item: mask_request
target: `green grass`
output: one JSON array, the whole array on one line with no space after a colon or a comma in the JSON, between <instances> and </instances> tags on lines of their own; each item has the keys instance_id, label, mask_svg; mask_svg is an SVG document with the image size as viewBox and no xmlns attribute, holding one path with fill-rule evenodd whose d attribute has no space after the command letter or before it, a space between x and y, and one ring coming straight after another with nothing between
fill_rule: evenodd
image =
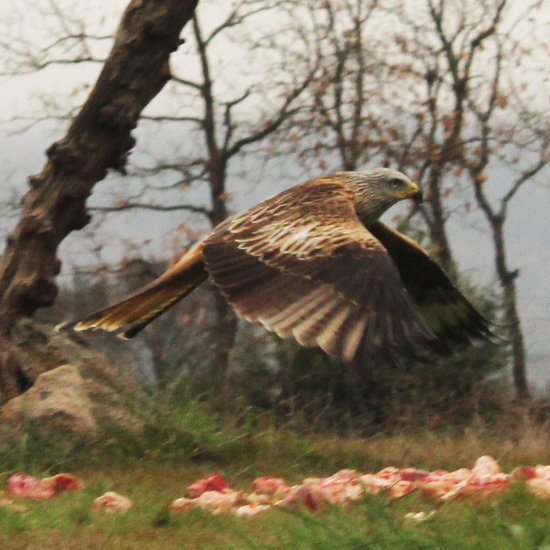
<instances>
[{"instance_id":1,"label":"green grass","mask_svg":"<svg viewBox=\"0 0 550 550\"><path fill-rule=\"evenodd\" d=\"M109 426L99 440L71 447L65 441L41 440L32 432L22 436L2 427L0 431L0 488L17 470L41 477L65 471L81 476L87 487L84 492L68 492L46 502L17 500L27 511L0 508L0 550L101 549L202 549L314 550L351 549L487 549L550 550L550 503L536 499L519 482L508 492L484 502L469 498L443 504L411 494L395 502L380 494L345 508L338 506L319 516L304 510L274 509L254 517L215 516L196 510L175 516L167 508L195 480L214 471L224 476L233 489L247 490L253 478L264 475L282 477L295 484L307 477L328 476L343 468L353 468L361 472L375 472L386 466L452 470L472 466L477 458L485 453L494 456L507 472L520 465L550 464L550 438L548 426L515 413L507 424L487 426L481 423L463 432L420 429L366 438L317 433L311 428L306 435L290 427L277 428L269 417L249 408L232 415L214 413L205 400L180 399L170 402L154 399L139 409L143 430L140 436ZM89 509L93 499L111 489L132 499L134 507L125 515L110 515ZM435 515L421 524L404 518L408 512L434 511Z\"/></svg>"},{"instance_id":2,"label":"green grass","mask_svg":"<svg viewBox=\"0 0 550 550\"><path fill-rule=\"evenodd\" d=\"M120 453L97 455L88 463L79 455L71 471L84 479L87 487L84 492L68 492L48 501L17 500L27 512L0 509L0 549L218 549L305 549L318 550L341 549L536 549L550 549L550 503L533 498L520 483L496 498L479 502L471 498L442 504L413 494L395 502L382 495L367 498L346 508L336 507L319 516L302 509L290 510L275 509L251 518L212 515L196 510L175 516L168 512L169 502L182 495L187 484L204 475L216 471L224 475L233 488L245 490L257 475L278 475L297 483L304 477L328 475L343 467L352 467L365 472L389 465L452 469L471 466L478 456L490 452L508 469L519 464L550 463L549 447L542 444L544 437L541 432L539 445L535 444L532 433L530 444L467 433L461 436L429 432L367 439L341 440L334 437L309 439L282 430L268 429L239 439L241 447L214 459L198 460L151 452L150 456L122 458ZM125 515L110 515L90 509L91 501L107 490L114 490L132 499L135 506ZM434 517L420 523L405 519L405 513L436 510ZM44 475L60 470L54 464L42 469L34 467L30 473ZM9 469L0 474L2 484L14 470Z\"/></svg>"},{"instance_id":3,"label":"green grass","mask_svg":"<svg viewBox=\"0 0 550 550\"><path fill-rule=\"evenodd\" d=\"M166 504L178 494L175 472L161 467L155 476L149 466L133 470L87 473L88 488L82 493L66 493L54 500L42 502L25 502L27 513L0 510L0 547L7 550L19 548L64 549L255 549L304 549L318 550L341 549L488 549L544 549L550 547L550 506L528 494L521 485L495 499L479 502L468 499L442 504L423 500L414 494L393 503L381 496L367 498L348 508L335 508L322 515L316 516L304 510L274 509L252 518L239 518L228 516L215 516L196 510L183 514L171 515L166 512ZM110 515L89 510L91 501L107 487L116 489L134 499L135 507L125 515ZM406 512L436 510L435 515L421 524L404 518ZM183 470L181 480L188 477Z\"/></svg>"}]
</instances>

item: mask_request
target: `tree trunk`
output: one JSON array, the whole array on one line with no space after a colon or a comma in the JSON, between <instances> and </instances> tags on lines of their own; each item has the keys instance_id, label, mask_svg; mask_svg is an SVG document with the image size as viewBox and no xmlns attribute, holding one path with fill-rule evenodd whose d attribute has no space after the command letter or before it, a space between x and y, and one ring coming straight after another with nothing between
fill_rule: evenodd
<instances>
[{"instance_id":1,"label":"tree trunk","mask_svg":"<svg viewBox=\"0 0 550 550\"><path fill-rule=\"evenodd\" d=\"M227 397L231 389L230 384L229 368L230 362L230 354L236 339L237 329L237 318L232 308L220 294L215 295L216 307L216 322L215 331L216 341L215 358L212 371L214 385L223 396Z\"/></svg>"},{"instance_id":2,"label":"tree trunk","mask_svg":"<svg viewBox=\"0 0 550 550\"><path fill-rule=\"evenodd\" d=\"M446 222L441 191L441 179L442 167L436 166L431 172L427 183L428 191L428 199L426 207L429 211L428 222L428 228L430 236L430 241L432 245L436 259L441 266L449 276L453 277L456 273L456 268L452 254L447 234Z\"/></svg>"},{"instance_id":3,"label":"tree trunk","mask_svg":"<svg viewBox=\"0 0 550 550\"><path fill-rule=\"evenodd\" d=\"M35 380L27 376L23 366L18 364L11 336L12 328L20 317L32 316L36 309L52 305L59 291L55 279L62 265L57 256L58 246L71 231L83 228L89 221L85 203L95 183L103 179L109 169L123 170L130 150L135 145L131 132L136 126L142 110L170 79L169 54L178 48L181 29L192 17L198 0L133 0L126 9L116 35L113 48L89 97L69 128L65 137L47 149L48 160L40 174L29 178L30 188L23 200L21 218L15 230L8 236L7 245L0 267L0 402L19 394Z\"/></svg>"},{"instance_id":4,"label":"tree trunk","mask_svg":"<svg viewBox=\"0 0 550 550\"><path fill-rule=\"evenodd\" d=\"M213 365L212 380L217 381L214 385L220 393L224 405L228 405L227 398L230 392L230 379L229 375L230 353L236 338L238 324L236 315L231 307L218 292L215 297L215 303L216 315L214 332L216 336L215 360ZM225 181L227 166L225 158L218 154L213 154L210 165L211 213L211 222L214 227L223 221L228 217L226 202L226 188Z\"/></svg>"},{"instance_id":5,"label":"tree trunk","mask_svg":"<svg viewBox=\"0 0 550 550\"><path fill-rule=\"evenodd\" d=\"M505 320L508 330L511 343L512 372L516 395L520 399L526 399L530 397L530 393L527 380L526 371L526 356L523 332L517 307L517 298L515 280L515 274L513 274L505 285L503 289Z\"/></svg>"},{"instance_id":6,"label":"tree trunk","mask_svg":"<svg viewBox=\"0 0 550 550\"><path fill-rule=\"evenodd\" d=\"M513 380L517 398L526 399L530 397L526 372L526 356L523 333L517 305L517 294L515 281L519 273L518 269L510 272L506 264L506 258L503 229L504 215L495 215L490 218L495 249L495 263L497 275L503 290L503 304L505 319L511 346L512 370Z\"/></svg>"}]
</instances>

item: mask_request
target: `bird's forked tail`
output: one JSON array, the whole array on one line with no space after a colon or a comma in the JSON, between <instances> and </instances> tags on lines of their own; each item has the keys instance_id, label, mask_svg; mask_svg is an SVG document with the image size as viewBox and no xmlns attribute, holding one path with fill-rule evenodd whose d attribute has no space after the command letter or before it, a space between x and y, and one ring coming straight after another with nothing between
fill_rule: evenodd
<instances>
[{"instance_id":1,"label":"bird's forked tail","mask_svg":"<svg viewBox=\"0 0 550 550\"><path fill-rule=\"evenodd\" d=\"M139 291L120 302L78 320L63 323L57 326L56 330L72 329L76 331L97 330L115 331L126 328L118 337L126 339L133 337L152 321L191 292L209 276L202 258L202 243L198 243L187 252L179 261L162 275Z\"/></svg>"}]
</instances>

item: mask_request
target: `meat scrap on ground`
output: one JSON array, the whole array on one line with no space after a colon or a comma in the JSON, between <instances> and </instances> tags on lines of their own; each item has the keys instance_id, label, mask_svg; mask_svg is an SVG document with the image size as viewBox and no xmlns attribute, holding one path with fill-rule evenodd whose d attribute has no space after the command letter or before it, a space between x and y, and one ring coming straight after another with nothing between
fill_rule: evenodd
<instances>
[{"instance_id":1,"label":"meat scrap on ground","mask_svg":"<svg viewBox=\"0 0 550 550\"><path fill-rule=\"evenodd\" d=\"M101 496L95 499L92 504L92 510L103 510L109 513L122 513L126 512L134 506L131 500L113 491L108 491Z\"/></svg>"},{"instance_id":2,"label":"meat scrap on ground","mask_svg":"<svg viewBox=\"0 0 550 550\"><path fill-rule=\"evenodd\" d=\"M19 497L39 500L48 499L66 490L83 490L85 487L82 481L72 474L63 473L50 477L41 479L41 480L24 473L18 473L11 476L7 483L6 492L11 495Z\"/></svg>"},{"instance_id":3,"label":"meat scrap on ground","mask_svg":"<svg viewBox=\"0 0 550 550\"><path fill-rule=\"evenodd\" d=\"M430 471L412 468L399 469L394 467L388 467L376 473L361 474L351 469L344 469L326 478L309 478L296 485L291 485L282 478L259 477L253 482L250 493L232 491L218 474L213 474L193 483L185 492L188 496L194 494L195 498L179 498L170 505L173 512L181 512L196 507L216 513L232 513L238 515L254 515L273 506L291 506L302 505L314 512L322 512L335 505L347 505L368 495L376 495L382 492L396 499L416 491L429 498L448 501L465 496L475 496L486 498L499 493L508 488L511 481L522 479L536 495L550 499L550 466L522 467L509 474L504 473L496 460L489 456L481 456L471 469L464 468L451 472L443 470ZM212 479L216 479L222 489L218 491L206 490L198 495L197 488L208 488Z\"/></svg>"},{"instance_id":4,"label":"meat scrap on ground","mask_svg":"<svg viewBox=\"0 0 550 550\"><path fill-rule=\"evenodd\" d=\"M323 512L336 505L346 506L368 495L385 494L394 499L401 498L413 492L418 492L423 496L445 502L467 496L487 498L506 490L513 481L522 481L538 497L550 500L550 465L520 466L508 474L503 472L497 461L489 456L481 456L471 469L463 468L451 472L443 470L428 471L420 469L387 467L376 473L361 474L351 469L344 469L326 478L309 478L298 484L292 485L282 478L270 477L260 477L253 481L250 492L232 490L220 474L211 474L194 482L184 490L185 496L174 500L169 507L174 514L197 508L216 514L233 514L239 516L252 516L276 506L281 507L304 506L313 512ZM22 472L11 476L7 483L5 496L0 493L0 506L15 506L13 498L48 499L66 490L84 490L84 483L73 474L63 473L39 480ZM92 508L116 512L125 512L133 506L130 500L114 492L110 491L93 501ZM406 516L418 521L432 517L422 512Z\"/></svg>"}]
</instances>

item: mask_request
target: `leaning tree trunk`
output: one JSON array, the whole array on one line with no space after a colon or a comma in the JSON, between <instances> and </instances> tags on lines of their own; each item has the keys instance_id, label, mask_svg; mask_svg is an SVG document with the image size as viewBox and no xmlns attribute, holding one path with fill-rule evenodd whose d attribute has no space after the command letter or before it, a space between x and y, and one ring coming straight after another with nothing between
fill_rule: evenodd
<instances>
[{"instance_id":1,"label":"leaning tree trunk","mask_svg":"<svg viewBox=\"0 0 550 550\"><path fill-rule=\"evenodd\" d=\"M179 35L183 27L192 17L198 0L133 0L128 6L117 31L113 48L89 97L69 128L65 137L47 149L48 160L41 173L29 178L30 188L23 200L21 217L16 229L7 237L7 246L0 265L0 402L18 394L31 384L39 373L27 371L17 359L17 345L11 338L13 325L22 317L31 316L37 309L52 305L59 291L55 280L62 264L57 256L58 246L70 232L84 227L89 220L85 202L96 183L104 178L109 169L123 170L130 150L135 145L131 132L136 126L142 110L170 79L169 56L180 44Z\"/></svg>"}]
</instances>

